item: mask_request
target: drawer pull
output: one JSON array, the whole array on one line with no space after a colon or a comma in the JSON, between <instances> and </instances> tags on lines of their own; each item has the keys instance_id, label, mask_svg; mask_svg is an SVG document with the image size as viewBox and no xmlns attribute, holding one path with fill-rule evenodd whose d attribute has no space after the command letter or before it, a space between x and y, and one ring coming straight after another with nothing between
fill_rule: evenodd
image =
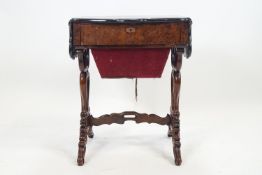
<instances>
[{"instance_id":1,"label":"drawer pull","mask_svg":"<svg viewBox=\"0 0 262 175\"><path fill-rule=\"evenodd\" d=\"M126 28L126 32L129 33L134 33L135 32L135 28L131 27L127 27L129 28Z\"/></svg>"}]
</instances>

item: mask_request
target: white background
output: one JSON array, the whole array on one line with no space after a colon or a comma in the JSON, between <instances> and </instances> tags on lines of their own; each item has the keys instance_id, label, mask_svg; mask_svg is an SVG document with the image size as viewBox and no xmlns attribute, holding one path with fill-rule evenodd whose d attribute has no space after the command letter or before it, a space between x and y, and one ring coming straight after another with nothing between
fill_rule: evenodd
<instances>
[{"instance_id":1,"label":"white background","mask_svg":"<svg viewBox=\"0 0 262 175\"><path fill-rule=\"evenodd\" d=\"M262 174L262 126L262 71L261 67L262 61L261 45L262 41L262 21L261 0L221 0L217 1L205 0L167 0L155 1L129 0L108 0L98 1L78 0L72 1L0 0L0 119L0 175L23 174L90 174L100 175L146 174L199 174L203 175L228 174L243 175L247 174L258 175ZM70 59L68 52L68 22L71 17L96 16L151 16L187 16L192 18L193 51L190 59L184 59L182 70L181 117L182 167L174 166L171 139L166 137L167 127L144 124L137 125L132 122L120 125L94 127L95 138L88 141L87 147L86 164L82 167L76 166L77 145L78 141L80 113L79 74L77 62ZM134 97L134 80L119 79L115 80L101 79L91 56L91 88L90 105L92 114L96 116L106 113L128 110L166 115L170 105L170 57L167 63L161 79L138 79L138 103Z\"/></svg>"}]
</instances>

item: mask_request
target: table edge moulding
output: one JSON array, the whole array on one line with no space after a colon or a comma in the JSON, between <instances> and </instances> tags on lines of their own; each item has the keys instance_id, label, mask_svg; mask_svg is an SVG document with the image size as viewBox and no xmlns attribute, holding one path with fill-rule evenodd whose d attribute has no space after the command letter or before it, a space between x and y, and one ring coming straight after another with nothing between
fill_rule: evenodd
<instances>
[{"instance_id":1,"label":"table edge moulding","mask_svg":"<svg viewBox=\"0 0 262 175\"><path fill-rule=\"evenodd\" d=\"M78 58L80 73L81 108L80 133L78 148L78 155L77 162L80 166L84 164L84 160L86 149L87 138L94 138L93 126L99 126L105 124L123 124L127 121L134 121L137 123L154 123L168 126L168 137L172 138L174 156L176 166L182 163L180 147L181 147L180 138L180 126L179 97L181 81L181 76L180 72L182 64L182 59L183 55L188 59L191 55L192 48L191 41L191 26L192 22L190 18L139 18L135 19L129 18L110 19L90 18L74 18L69 21L69 52L71 59ZM135 111L126 111L119 113L106 114L99 117L92 116L90 112L89 101L90 78L89 67L90 49L102 78L160 78L168 56L171 51L171 63L172 67L171 78L171 100L170 113L162 117L155 114L140 113Z\"/></svg>"}]
</instances>

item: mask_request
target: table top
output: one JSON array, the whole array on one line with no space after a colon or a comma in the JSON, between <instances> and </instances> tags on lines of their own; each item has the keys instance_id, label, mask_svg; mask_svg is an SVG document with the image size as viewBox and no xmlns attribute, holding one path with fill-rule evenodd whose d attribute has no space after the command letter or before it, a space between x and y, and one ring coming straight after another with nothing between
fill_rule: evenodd
<instances>
[{"instance_id":1,"label":"table top","mask_svg":"<svg viewBox=\"0 0 262 175\"><path fill-rule=\"evenodd\" d=\"M110 18L111 17L95 18L90 18L86 17L88 18L72 18L69 22L69 26L72 22L87 23L129 23L127 24L134 23L164 23L183 22L187 22L191 24L192 22L192 20L190 18L186 17L178 17L158 18L142 17L144 18L128 17Z\"/></svg>"}]
</instances>

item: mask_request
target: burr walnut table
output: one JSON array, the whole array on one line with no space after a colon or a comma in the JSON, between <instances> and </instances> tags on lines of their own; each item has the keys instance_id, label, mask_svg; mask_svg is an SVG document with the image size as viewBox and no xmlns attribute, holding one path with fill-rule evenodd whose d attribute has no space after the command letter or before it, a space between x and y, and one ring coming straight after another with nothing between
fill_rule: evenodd
<instances>
[{"instance_id":1,"label":"burr walnut table","mask_svg":"<svg viewBox=\"0 0 262 175\"><path fill-rule=\"evenodd\" d=\"M70 32L69 47L69 51L71 58L78 57L80 72L81 110L80 132L78 153L78 157L77 161L78 165L83 165L86 148L87 137L94 138L92 127L111 123L124 124L127 120L132 120L138 123L146 122L149 123L155 123L168 126L168 136L172 138L174 156L176 165L180 165L182 161L180 150L181 142L180 144L179 97L181 78L180 71L182 63L182 56L190 57L191 53L191 18L161 18L127 19L78 19L72 18L69 23ZM133 111L126 111L119 113L106 114L96 118L91 115L89 105L89 87L90 75L88 70L89 66L89 50L91 50L100 74L102 78L152 78L161 77L161 75L170 51L171 51L171 63L172 67L171 78L171 102L170 113L163 117L153 114L140 113ZM131 114L135 117L130 117Z\"/></svg>"}]
</instances>

